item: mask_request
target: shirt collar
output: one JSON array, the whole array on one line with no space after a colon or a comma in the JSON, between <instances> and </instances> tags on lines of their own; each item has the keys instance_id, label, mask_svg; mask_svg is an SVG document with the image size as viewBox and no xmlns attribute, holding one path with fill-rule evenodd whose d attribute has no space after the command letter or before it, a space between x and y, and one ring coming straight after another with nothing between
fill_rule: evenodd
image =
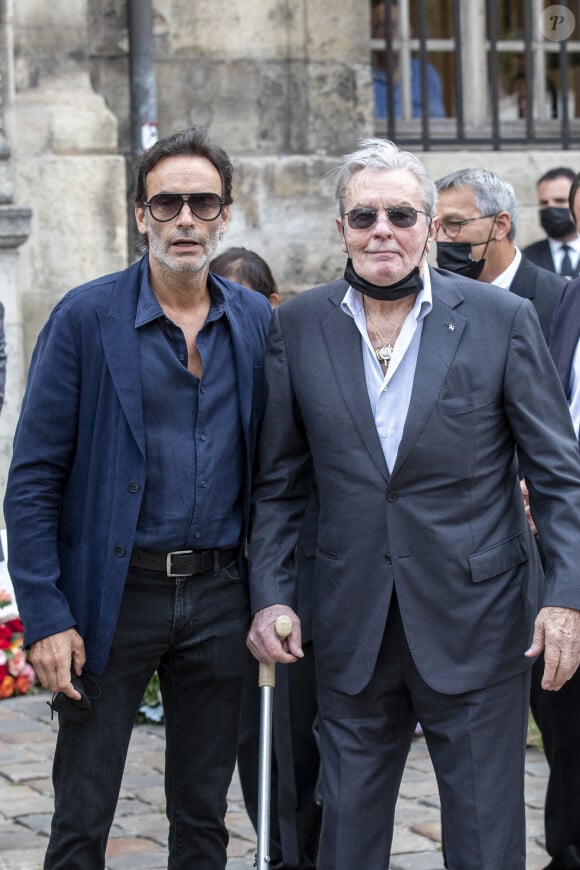
<instances>
[{"instance_id":1,"label":"shirt collar","mask_svg":"<svg viewBox=\"0 0 580 870\"><path fill-rule=\"evenodd\" d=\"M515 245L515 255L508 267L494 279L492 283L505 289L509 290L521 263L522 257L521 251Z\"/></svg>"},{"instance_id":2,"label":"shirt collar","mask_svg":"<svg viewBox=\"0 0 580 870\"><path fill-rule=\"evenodd\" d=\"M412 315L417 323L422 320L432 310L432 292L429 267L425 267L422 275L423 281L423 287L417 295L412 311ZM363 300L363 294L353 288L350 284L341 303L341 309L355 320L364 311Z\"/></svg>"},{"instance_id":3,"label":"shirt collar","mask_svg":"<svg viewBox=\"0 0 580 870\"><path fill-rule=\"evenodd\" d=\"M565 244L571 249L580 255L580 235L578 235L570 240L565 242L548 237L549 246L553 257L561 252L562 246Z\"/></svg>"},{"instance_id":4,"label":"shirt collar","mask_svg":"<svg viewBox=\"0 0 580 870\"><path fill-rule=\"evenodd\" d=\"M165 316L164 312L153 292L150 285L149 274L149 265L146 259L142 270L135 321L135 329L139 328ZM225 299L222 289L212 276L208 274L208 287L211 299L210 310L206 321L212 321L218 319L225 312Z\"/></svg>"},{"instance_id":5,"label":"shirt collar","mask_svg":"<svg viewBox=\"0 0 580 870\"><path fill-rule=\"evenodd\" d=\"M147 258L144 263L144 267L141 271L141 277L138 298L135 322L135 328L141 327L165 315L150 286L149 275L149 264Z\"/></svg>"}]
</instances>

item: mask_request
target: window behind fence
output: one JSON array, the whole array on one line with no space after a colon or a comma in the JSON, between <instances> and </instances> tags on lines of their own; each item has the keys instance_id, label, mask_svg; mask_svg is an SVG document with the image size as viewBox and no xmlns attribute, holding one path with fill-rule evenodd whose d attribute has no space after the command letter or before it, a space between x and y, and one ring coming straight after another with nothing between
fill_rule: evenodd
<instances>
[{"instance_id":1,"label":"window behind fence","mask_svg":"<svg viewBox=\"0 0 580 870\"><path fill-rule=\"evenodd\" d=\"M554 144L564 148L580 147L580 0L571 0L557 4L543 0L371 0L371 57L376 134L428 149L442 146L474 144L498 149L527 144L538 146Z\"/></svg>"}]
</instances>

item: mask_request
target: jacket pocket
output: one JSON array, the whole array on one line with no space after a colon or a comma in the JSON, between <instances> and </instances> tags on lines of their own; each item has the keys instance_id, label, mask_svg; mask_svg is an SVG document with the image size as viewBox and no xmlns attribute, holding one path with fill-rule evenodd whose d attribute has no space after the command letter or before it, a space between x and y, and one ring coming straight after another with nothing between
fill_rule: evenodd
<instances>
[{"instance_id":1,"label":"jacket pocket","mask_svg":"<svg viewBox=\"0 0 580 870\"><path fill-rule=\"evenodd\" d=\"M493 399L490 388L485 387L477 390L469 394L444 398L439 398L436 403L436 408L438 413L445 416L466 413L490 403Z\"/></svg>"},{"instance_id":2,"label":"jacket pocket","mask_svg":"<svg viewBox=\"0 0 580 870\"><path fill-rule=\"evenodd\" d=\"M340 560L343 558L343 554L337 553L319 545L318 548L318 552L323 556L330 559L335 560Z\"/></svg>"},{"instance_id":3,"label":"jacket pocket","mask_svg":"<svg viewBox=\"0 0 580 870\"><path fill-rule=\"evenodd\" d=\"M473 582L477 583L499 575L528 561L528 554L522 537L519 533L483 551L467 556Z\"/></svg>"}]
</instances>

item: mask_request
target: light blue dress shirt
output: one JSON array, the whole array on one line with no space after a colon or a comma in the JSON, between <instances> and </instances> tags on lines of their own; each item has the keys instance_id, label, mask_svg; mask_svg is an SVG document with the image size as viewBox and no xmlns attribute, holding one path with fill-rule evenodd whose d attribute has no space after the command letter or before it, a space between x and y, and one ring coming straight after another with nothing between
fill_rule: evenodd
<instances>
[{"instance_id":1,"label":"light blue dress shirt","mask_svg":"<svg viewBox=\"0 0 580 870\"><path fill-rule=\"evenodd\" d=\"M368 335L362 294L351 287L347 291L340 306L346 315L352 317L360 333L366 383L371 407L386 463L390 473L394 466L408 411L416 368L424 319L432 308L432 296L429 271L426 267L423 274L424 287L417 295L414 305L401 327L387 371L383 373Z\"/></svg>"}]
</instances>

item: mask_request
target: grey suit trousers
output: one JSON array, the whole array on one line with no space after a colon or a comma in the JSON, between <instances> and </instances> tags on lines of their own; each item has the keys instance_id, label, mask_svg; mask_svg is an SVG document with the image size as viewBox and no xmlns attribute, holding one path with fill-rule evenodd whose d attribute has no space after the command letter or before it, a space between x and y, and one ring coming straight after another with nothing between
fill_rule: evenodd
<instances>
[{"instance_id":1,"label":"grey suit trousers","mask_svg":"<svg viewBox=\"0 0 580 870\"><path fill-rule=\"evenodd\" d=\"M366 688L355 697L319 687L320 730L323 779L323 822L317 870L351 870L356 866L371 870L386 870L389 865L395 807L405 763L417 720L421 723L437 777L441 803L445 853L449 870L525 870L525 813L523 787L530 670L488 688L457 695L441 694L429 688L418 673L406 642L397 604L393 599L375 673Z\"/></svg>"}]
</instances>

